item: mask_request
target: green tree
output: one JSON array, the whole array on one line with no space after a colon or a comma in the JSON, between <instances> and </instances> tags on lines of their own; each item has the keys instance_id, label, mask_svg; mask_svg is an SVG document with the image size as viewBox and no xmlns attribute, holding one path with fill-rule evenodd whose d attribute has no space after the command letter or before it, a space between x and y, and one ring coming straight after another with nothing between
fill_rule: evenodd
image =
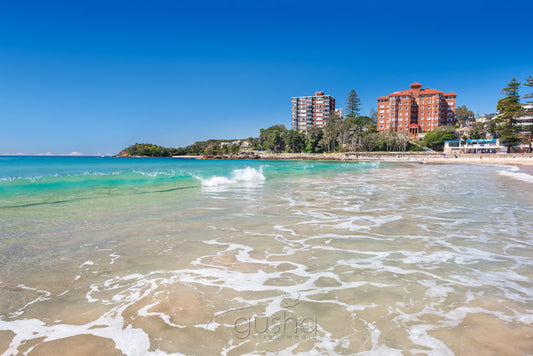
<instances>
[{"instance_id":1,"label":"green tree","mask_svg":"<svg viewBox=\"0 0 533 356\"><path fill-rule=\"evenodd\" d=\"M375 124L372 118L368 116L357 116L355 119L355 124L356 130L357 132L368 131L375 129Z\"/></svg>"},{"instance_id":2,"label":"green tree","mask_svg":"<svg viewBox=\"0 0 533 356\"><path fill-rule=\"evenodd\" d=\"M319 151L319 144L323 137L323 130L319 127L314 125L312 126L307 128L307 130L305 140L305 145L304 152L309 153L315 153Z\"/></svg>"},{"instance_id":3,"label":"green tree","mask_svg":"<svg viewBox=\"0 0 533 356\"><path fill-rule=\"evenodd\" d=\"M218 151L218 147L214 144L210 144L204 151L203 154L207 155L208 156L213 156L217 155Z\"/></svg>"},{"instance_id":4,"label":"green tree","mask_svg":"<svg viewBox=\"0 0 533 356\"><path fill-rule=\"evenodd\" d=\"M369 115L371 122L372 131L377 131L377 127L378 115L377 111L372 107L369 113Z\"/></svg>"},{"instance_id":5,"label":"green tree","mask_svg":"<svg viewBox=\"0 0 533 356\"><path fill-rule=\"evenodd\" d=\"M283 132L279 130L274 130L267 141L266 144L268 150L278 153L283 151L285 147L285 143L282 136Z\"/></svg>"},{"instance_id":6,"label":"green tree","mask_svg":"<svg viewBox=\"0 0 533 356\"><path fill-rule=\"evenodd\" d=\"M519 130L516 119L518 117L524 112L520 101L519 90L520 84L514 77L502 91L505 95L505 97L499 100L497 104L498 115L496 119L498 136L503 144L507 146L507 151L509 154L511 147L521 142L518 136Z\"/></svg>"},{"instance_id":7,"label":"green tree","mask_svg":"<svg viewBox=\"0 0 533 356\"><path fill-rule=\"evenodd\" d=\"M353 139L353 138L356 133L356 125L355 118L348 117L339 123L338 128L338 136L337 138L341 149L344 149L346 145L350 143Z\"/></svg>"},{"instance_id":8,"label":"green tree","mask_svg":"<svg viewBox=\"0 0 533 356\"><path fill-rule=\"evenodd\" d=\"M474 121L475 117L475 115L473 111L469 110L466 106L467 105L463 105L456 108L456 120L460 127L464 127L468 125L469 123Z\"/></svg>"},{"instance_id":9,"label":"green tree","mask_svg":"<svg viewBox=\"0 0 533 356\"><path fill-rule=\"evenodd\" d=\"M375 126L370 116L358 116L354 118L349 117L340 122L338 129L338 141L340 145L341 150L360 150L364 140L361 136L363 132L366 132L375 130Z\"/></svg>"},{"instance_id":10,"label":"green tree","mask_svg":"<svg viewBox=\"0 0 533 356\"><path fill-rule=\"evenodd\" d=\"M443 151L444 141L453 140L457 137L455 131L452 127L446 126L435 128L435 129L427 133L424 137L423 142L427 147L436 151Z\"/></svg>"},{"instance_id":11,"label":"green tree","mask_svg":"<svg viewBox=\"0 0 533 356\"><path fill-rule=\"evenodd\" d=\"M528 93L523 96L524 99L528 100L526 104L525 110L525 114L530 118L526 121L524 126L522 129L527 139L529 146L529 152L532 152L533 128L533 91L532 93ZM526 79L526 82L523 84L529 88L533 88L533 76L529 75Z\"/></svg>"},{"instance_id":12,"label":"green tree","mask_svg":"<svg viewBox=\"0 0 533 356\"><path fill-rule=\"evenodd\" d=\"M324 134L322 139L322 143L326 148L327 151L331 152L335 152L337 140L339 135L342 123L342 117L334 111L331 111L328 116L327 121L326 119L326 124L323 129Z\"/></svg>"},{"instance_id":13,"label":"green tree","mask_svg":"<svg viewBox=\"0 0 533 356\"><path fill-rule=\"evenodd\" d=\"M360 99L354 89L352 89L346 99L346 103L345 114L346 118L354 118L359 115L360 109Z\"/></svg>"},{"instance_id":14,"label":"green tree","mask_svg":"<svg viewBox=\"0 0 533 356\"><path fill-rule=\"evenodd\" d=\"M282 136L287 130L284 125L275 125L265 129L260 129L260 134L259 138L258 148L262 150L269 150L275 152L280 152L284 150L284 142Z\"/></svg>"},{"instance_id":15,"label":"green tree","mask_svg":"<svg viewBox=\"0 0 533 356\"><path fill-rule=\"evenodd\" d=\"M469 139L482 139L486 138L487 129L486 129L484 124L480 122L475 122L470 129L468 136Z\"/></svg>"},{"instance_id":16,"label":"green tree","mask_svg":"<svg viewBox=\"0 0 533 356\"><path fill-rule=\"evenodd\" d=\"M236 143L233 143L229 148L229 153L236 154L238 154L240 151L240 145Z\"/></svg>"},{"instance_id":17,"label":"green tree","mask_svg":"<svg viewBox=\"0 0 533 356\"><path fill-rule=\"evenodd\" d=\"M305 147L305 135L297 130L287 130L283 135L284 142L285 144L285 148L286 152L299 153L304 151Z\"/></svg>"},{"instance_id":18,"label":"green tree","mask_svg":"<svg viewBox=\"0 0 533 356\"><path fill-rule=\"evenodd\" d=\"M134 145L130 146L123 150L118 154L121 156L139 156L160 157L167 157L171 156L171 150L167 148L158 145L141 143L137 143Z\"/></svg>"}]
</instances>

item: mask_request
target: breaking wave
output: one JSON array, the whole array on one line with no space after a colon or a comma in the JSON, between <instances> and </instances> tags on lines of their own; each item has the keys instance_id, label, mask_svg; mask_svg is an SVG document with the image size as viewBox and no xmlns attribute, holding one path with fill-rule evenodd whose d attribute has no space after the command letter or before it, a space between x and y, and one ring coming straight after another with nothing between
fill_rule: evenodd
<instances>
[{"instance_id":1,"label":"breaking wave","mask_svg":"<svg viewBox=\"0 0 533 356\"><path fill-rule=\"evenodd\" d=\"M257 169L255 168L247 167L243 169L236 169L232 171L230 177L220 176L213 176L209 178L195 177L201 181L203 187L212 187L239 186L255 186L264 183L265 179L266 179L262 172L262 168Z\"/></svg>"},{"instance_id":2,"label":"breaking wave","mask_svg":"<svg viewBox=\"0 0 533 356\"><path fill-rule=\"evenodd\" d=\"M505 176L530 183L533 183L533 176L529 174L521 172L518 171L520 170L516 167L512 167L514 168L510 170L502 170L498 171L499 174Z\"/></svg>"}]
</instances>

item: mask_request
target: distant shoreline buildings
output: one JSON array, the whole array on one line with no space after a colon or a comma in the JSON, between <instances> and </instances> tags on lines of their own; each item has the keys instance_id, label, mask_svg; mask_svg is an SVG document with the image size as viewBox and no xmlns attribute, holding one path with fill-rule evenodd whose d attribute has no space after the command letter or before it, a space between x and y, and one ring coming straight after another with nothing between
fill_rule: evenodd
<instances>
[{"instance_id":1,"label":"distant shoreline buildings","mask_svg":"<svg viewBox=\"0 0 533 356\"><path fill-rule=\"evenodd\" d=\"M451 92L445 92L427 87L422 90L422 84L416 82L411 84L409 90L402 89L385 96L378 97L377 122L377 132L403 132L412 137L416 137L420 131L430 131L440 126L453 126L455 122L456 99L457 95ZM343 109L335 109L335 98L330 95L325 95L324 91L318 91L312 96L291 97L291 130L305 131L310 126L324 127L330 112L336 112L343 118Z\"/></svg>"},{"instance_id":2,"label":"distant shoreline buildings","mask_svg":"<svg viewBox=\"0 0 533 356\"><path fill-rule=\"evenodd\" d=\"M422 89L422 84L416 82L410 85L410 90L395 91L387 96L381 96L377 98L378 106L377 131L382 132L392 131L395 132L408 132L410 137L416 137L419 131L429 131L440 126L452 126L455 121L455 108L457 95L454 93L445 93L439 90L430 88Z\"/></svg>"},{"instance_id":3,"label":"distant shoreline buildings","mask_svg":"<svg viewBox=\"0 0 533 356\"><path fill-rule=\"evenodd\" d=\"M326 124L326 119L331 111L335 111L335 98L330 95L325 95L323 91L316 91L313 96L291 97L291 129L300 131L304 131L310 126L315 126L322 127Z\"/></svg>"}]
</instances>

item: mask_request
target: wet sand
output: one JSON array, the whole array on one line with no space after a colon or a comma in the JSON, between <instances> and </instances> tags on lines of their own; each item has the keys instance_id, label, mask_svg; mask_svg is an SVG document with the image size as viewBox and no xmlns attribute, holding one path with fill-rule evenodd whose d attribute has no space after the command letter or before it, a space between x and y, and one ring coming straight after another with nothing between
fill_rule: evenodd
<instances>
[{"instance_id":1,"label":"wet sand","mask_svg":"<svg viewBox=\"0 0 533 356\"><path fill-rule=\"evenodd\" d=\"M373 354L502 354L525 355L533 349L533 295L532 196L523 193L531 189L524 167L403 163L304 161L300 162L248 161L223 173L219 165L235 165L235 161L203 162L193 164L216 164L218 175L199 178L197 187L185 190L138 188L139 194L111 194L99 198L67 200L63 203L34 205L2 210L2 253L0 293L0 352L51 355L61 353L81 355L101 354L158 355L169 353L234 355L274 353L343 354L366 352Z\"/></svg>"}]
</instances>

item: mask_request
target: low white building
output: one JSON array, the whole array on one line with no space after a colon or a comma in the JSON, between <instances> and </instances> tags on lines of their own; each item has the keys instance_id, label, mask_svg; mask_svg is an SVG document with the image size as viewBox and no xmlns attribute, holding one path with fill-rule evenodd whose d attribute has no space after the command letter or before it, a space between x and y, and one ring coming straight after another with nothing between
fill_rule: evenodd
<instances>
[{"instance_id":1,"label":"low white building","mask_svg":"<svg viewBox=\"0 0 533 356\"><path fill-rule=\"evenodd\" d=\"M530 126L533 124L533 114L531 113L533 108L533 105L524 105L524 108L528 113L524 115L519 117L517 119L516 118L517 124L520 128L520 132L523 134L528 134L531 130Z\"/></svg>"},{"instance_id":2,"label":"low white building","mask_svg":"<svg viewBox=\"0 0 533 356\"><path fill-rule=\"evenodd\" d=\"M499 140L495 139L470 139L468 140L453 140L445 141L444 146L444 153L449 154L465 154L488 153L506 153L508 149L500 144Z\"/></svg>"}]
</instances>

